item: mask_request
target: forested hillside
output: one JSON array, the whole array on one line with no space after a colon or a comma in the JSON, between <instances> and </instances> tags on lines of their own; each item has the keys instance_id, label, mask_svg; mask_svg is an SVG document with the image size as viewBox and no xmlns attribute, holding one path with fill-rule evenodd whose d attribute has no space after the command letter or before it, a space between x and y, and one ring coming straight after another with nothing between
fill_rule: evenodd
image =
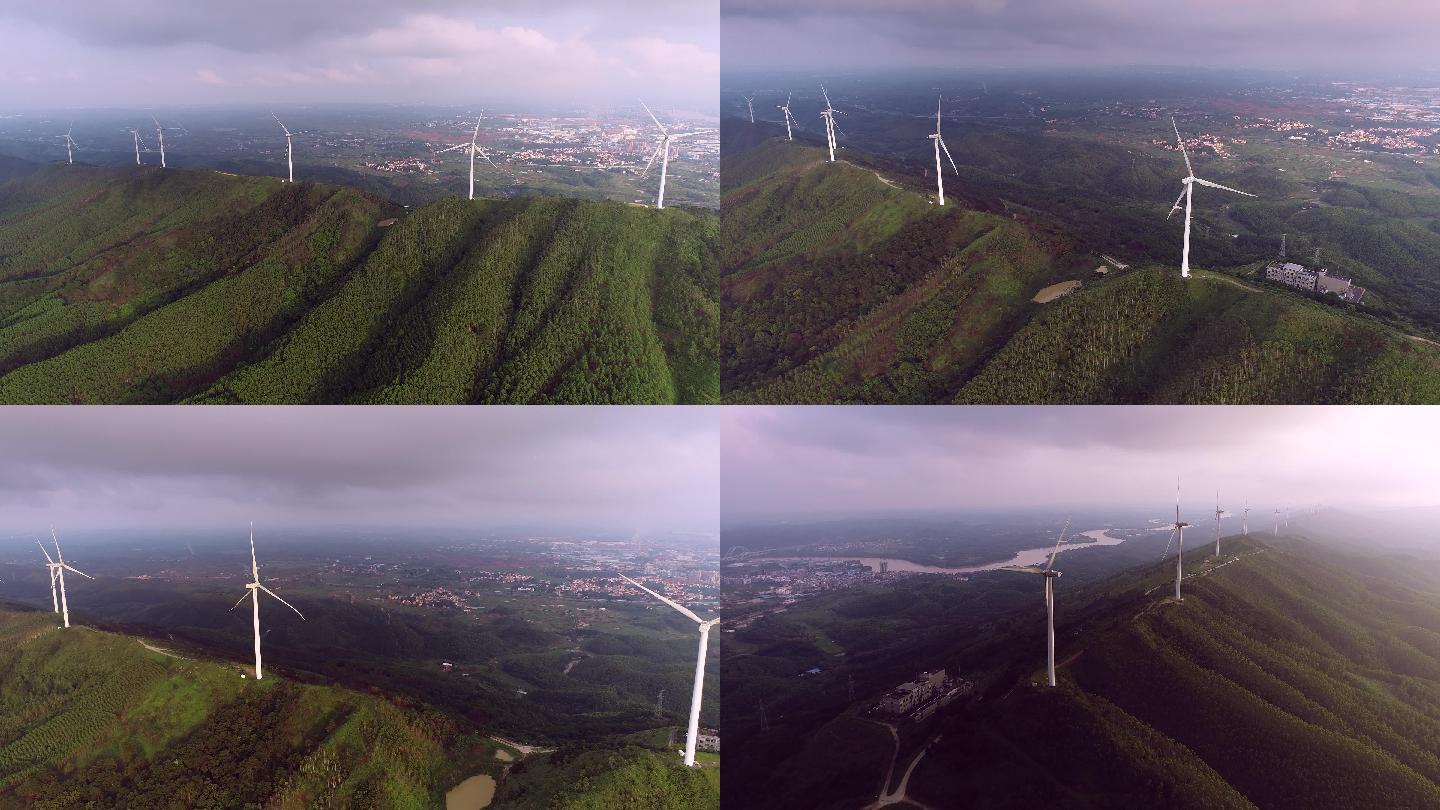
<instances>
[{"instance_id":1,"label":"forested hillside","mask_svg":"<svg viewBox=\"0 0 1440 810\"><path fill-rule=\"evenodd\" d=\"M196 171L52 166L6 184L0 192L0 402L438 402L711 402L719 397L716 217L709 212L557 199L505 201L446 199L409 213L378 198L340 187Z\"/></svg>"},{"instance_id":2,"label":"forested hillside","mask_svg":"<svg viewBox=\"0 0 1440 810\"><path fill-rule=\"evenodd\" d=\"M1050 690L1026 684L942 723L941 737L916 769L911 796L932 806L1026 807L1041 803L1078 807L1249 807L1274 808L1431 807L1440 803L1440 595L1402 563L1341 556L1309 542L1262 543L1235 538L1228 540L1235 561L1223 567L1204 563L1208 547L1187 555L1188 578L1182 603L1144 588L1164 579L1163 565L1130 588L1112 591L1058 620L1064 666L1060 688Z\"/></svg>"},{"instance_id":3,"label":"forested hillside","mask_svg":"<svg viewBox=\"0 0 1440 810\"><path fill-rule=\"evenodd\" d=\"M1103 221L1103 211L1087 211L1072 234L1065 223L1020 204L989 199L994 189L952 180L952 203L942 208L865 156L842 152L842 160L830 164L820 149L774 139L724 156L721 361L727 402L1198 403L1440 403L1440 347L1389 315L1309 298L1248 277L1249 266L1204 272L1183 283L1174 267L1111 267L1107 277L1092 272L1102 260L1089 223ZM1101 181L1083 173L1084 145L1048 143L1058 166L1072 166L1075 183ZM1151 187L1157 179L1139 164L1129 175L1105 174L1105 182ZM1079 290L1046 302L1036 293L1063 281ZM987 213L966 206L970 192L986 201ZM1393 283L1425 284L1418 272Z\"/></svg>"}]
</instances>

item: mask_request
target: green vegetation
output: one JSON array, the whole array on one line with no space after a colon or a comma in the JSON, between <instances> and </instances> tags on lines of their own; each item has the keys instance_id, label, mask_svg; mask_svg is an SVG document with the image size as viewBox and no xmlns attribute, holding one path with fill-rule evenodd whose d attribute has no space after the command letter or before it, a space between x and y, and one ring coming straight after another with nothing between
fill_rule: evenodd
<instances>
[{"instance_id":1,"label":"green vegetation","mask_svg":"<svg viewBox=\"0 0 1440 810\"><path fill-rule=\"evenodd\" d=\"M1100 280L1092 272L1105 249L1129 256L1154 253L1165 230L1137 224L1136 212L1103 196L1071 208L1073 222L1043 212L1086 191L1158 193L1156 166L1121 149L1074 140L1006 135L969 140L953 205L930 207L902 172L898 182L883 181L869 165L826 162L819 149L772 139L724 156L721 363L726 401L805 403L1440 403L1440 347L1413 332L1407 317L1424 320L1440 238L1412 222L1387 223L1383 214L1331 208L1302 211L1289 203L1244 203L1227 215L1257 231L1304 231L1302 219L1324 218L1311 229L1345 245L1348 257L1334 265L1380 291L1372 301L1411 302L1390 312L1309 297L1235 273L1198 273L1188 284L1160 266L1131 269ZM1050 190L1025 185L1036 159L1012 154L1020 142L1043 154ZM1080 281L1082 289L1053 303L1032 302L1036 291L1060 281ZM1200 244L1196 248L1221 261L1240 261L1255 245ZM1270 175L1256 168L1251 182L1263 187ZM1355 271L1355 264L1386 267L1385 273ZM1401 203L1371 192L1385 205Z\"/></svg>"},{"instance_id":2,"label":"green vegetation","mask_svg":"<svg viewBox=\"0 0 1440 810\"><path fill-rule=\"evenodd\" d=\"M1060 688L1040 686L1044 623L1033 588L997 572L962 583L934 578L846 591L802 602L737 634L725 664L727 705L734 707L730 761L747 807L854 807L874 798L891 752L884 730L862 714L868 700L922 666L942 665L976 683L973 695L901 730L901 763L925 751L909 783L909 798L928 807L1267 808L1429 807L1440 803L1440 595L1417 559L1360 557L1306 540L1230 537L1222 566L1205 546L1187 553L1183 603L1169 598L1174 562L1156 563L1148 545L1134 556L1151 560L1125 572L1097 575L1080 556L1073 561L1085 585L1067 590L1056 613ZM822 652L815 641L821 631L844 647L844 658ZM753 706L765 702L770 728L757 728ZM821 676L798 676L809 665L825 669Z\"/></svg>"},{"instance_id":3,"label":"green vegetation","mask_svg":"<svg viewBox=\"0 0 1440 810\"><path fill-rule=\"evenodd\" d=\"M499 810L609 810L613 808L652 808L656 810L689 810L693 808L718 807L720 802L719 763L712 755L706 762L697 756L698 769L685 769L673 752L647 750L636 747L623 747L618 749L578 752L562 751L533 761L528 759L512 769L508 780L497 794L495 807Z\"/></svg>"},{"instance_id":4,"label":"green vegetation","mask_svg":"<svg viewBox=\"0 0 1440 810\"><path fill-rule=\"evenodd\" d=\"M0 613L0 808L336 806L416 809L436 806L455 773L445 750L455 739L455 725L432 710L333 688L302 685L274 677L259 682L242 678L238 667L169 656L145 649L137 640L77 626L60 631L48 613Z\"/></svg>"},{"instance_id":5,"label":"green vegetation","mask_svg":"<svg viewBox=\"0 0 1440 810\"><path fill-rule=\"evenodd\" d=\"M379 224L404 213L377 198L344 188L193 171L55 166L10 182L0 202L0 402L154 403L158 402L655 403L718 401L718 345L717 218L710 212L682 209L657 211L618 204L555 199L468 202L451 198L427 205L387 227Z\"/></svg>"}]
</instances>

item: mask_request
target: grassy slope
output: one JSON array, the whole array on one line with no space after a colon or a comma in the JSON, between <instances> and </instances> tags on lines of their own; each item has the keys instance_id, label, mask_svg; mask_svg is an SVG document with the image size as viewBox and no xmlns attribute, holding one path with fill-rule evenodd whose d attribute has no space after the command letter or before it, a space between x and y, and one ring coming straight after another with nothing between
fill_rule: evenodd
<instances>
[{"instance_id":1,"label":"grassy slope","mask_svg":"<svg viewBox=\"0 0 1440 810\"><path fill-rule=\"evenodd\" d=\"M444 200L418 210L392 228L380 229L377 222L394 211L375 198L346 189L201 172L53 167L8 185L0 209L0 325L0 402L714 402L719 396L715 215L681 208L658 212L614 204L547 199L510 202Z\"/></svg>"},{"instance_id":2,"label":"grassy slope","mask_svg":"<svg viewBox=\"0 0 1440 810\"><path fill-rule=\"evenodd\" d=\"M727 399L738 401L930 401L958 387L958 379L1014 321L1033 292L1050 281L1048 257L1030 233L1012 221L952 206L938 210L917 194L889 186L869 170L844 163L828 164L818 149L773 141L727 159L723 226L723 355Z\"/></svg>"},{"instance_id":3,"label":"grassy slope","mask_svg":"<svg viewBox=\"0 0 1440 810\"><path fill-rule=\"evenodd\" d=\"M1187 282L1157 268L1129 273L1071 295L1041 311L998 352L955 398L960 403L1335 403L1358 402L1403 403L1440 402L1440 349L1407 338L1385 326L1303 298L1273 291L1252 292L1211 273Z\"/></svg>"},{"instance_id":4,"label":"grassy slope","mask_svg":"<svg viewBox=\"0 0 1440 810\"><path fill-rule=\"evenodd\" d=\"M143 648L136 640L77 626L61 631L48 613L0 613L0 807L78 807L245 806L304 807L331 801L348 807L434 807L455 775L445 756L445 742L455 731L447 720L424 709L403 709L382 700L339 689L300 685L275 676L260 682L241 678L235 666L169 657Z\"/></svg>"},{"instance_id":5,"label":"grassy slope","mask_svg":"<svg viewBox=\"0 0 1440 810\"><path fill-rule=\"evenodd\" d=\"M1187 570L1200 574L1187 582L1184 604L1141 594L1168 576L1160 565L1142 583L1105 596L1062 632L1062 660L1078 653L1055 692L1023 685L1007 696L956 718L912 778L913 796L935 806L1033 806L1036 801L1064 807L1420 807L1440 804L1440 595L1305 545L1268 546L1232 538L1228 550L1245 554L1238 562L1205 573L1206 548L1187 556Z\"/></svg>"},{"instance_id":6,"label":"grassy slope","mask_svg":"<svg viewBox=\"0 0 1440 810\"><path fill-rule=\"evenodd\" d=\"M672 751L657 752L636 747L627 747L610 751L563 752L526 761L511 772L510 777L497 793L494 810L605 810L622 807L649 808L656 810L697 810L720 807L719 768L712 756L696 770L685 769Z\"/></svg>"}]
</instances>

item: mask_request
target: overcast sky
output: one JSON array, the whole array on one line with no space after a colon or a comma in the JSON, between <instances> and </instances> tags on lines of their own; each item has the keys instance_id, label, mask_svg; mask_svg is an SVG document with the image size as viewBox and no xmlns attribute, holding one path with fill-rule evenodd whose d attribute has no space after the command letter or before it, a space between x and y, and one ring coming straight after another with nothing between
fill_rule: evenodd
<instances>
[{"instance_id":1,"label":"overcast sky","mask_svg":"<svg viewBox=\"0 0 1440 810\"><path fill-rule=\"evenodd\" d=\"M1225 507L1234 511L1245 501L1260 509L1321 503L1349 509L1414 507L1440 505L1440 432L1440 409L1420 407L978 407L728 407L723 413L722 507L726 520L757 516L1004 507L1074 508L1086 506L1155 507L1159 517L1173 501L1176 476L1180 476L1191 510L1209 505L1218 487Z\"/></svg>"},{"instance_id":2,"label":"overcast sky","mask_svg":"<svg viewBox=\"0 0 1440 810\"><path fill-rule=\"evenodd\" d=\"M1424 0L1034 0L725 0L723 11L725 69L749 67L797 67L812 71L873 66L1004 66L1191 65L1296 69L1435 69L1435 42L1440 33L1440 3Z\"/></svg>"},{"instance_id":3,"label":"overcast sky","mask_svg":"<svg viewBox=\"0 0 1440 810\"><path fill-rule=\"evenodd\" d=\"M641 95L653 104L711 112L717 103L719 68L719 0L265 0L226 2L191 0L3 0L0 13L0 113L19 107L150 106L235 102L269 104L351 101L475 104L631 104Z\"/></svg>"},{"instance_id":4,"label":"overcast sky","mask_svg":"<svg viewBox=\"0 0 1440 810\"><path fill-rule=\"evenodd\" d=\"M0 526L19 531L53 524L71 529L223 527L255 522L291 526L487 526L512 522L519 525L600 524L625 531L718 531L719 436L716 410L702 407L272 407L0 408Z\"/></svg>"}]
</instances>

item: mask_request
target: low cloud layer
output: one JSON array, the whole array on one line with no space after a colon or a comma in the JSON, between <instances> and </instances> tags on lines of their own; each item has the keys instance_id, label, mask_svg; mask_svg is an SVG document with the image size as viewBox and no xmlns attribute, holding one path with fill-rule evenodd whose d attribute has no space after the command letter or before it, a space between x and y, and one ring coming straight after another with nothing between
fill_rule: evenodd
<instances>
[{"instance_id":1,"label":"low cloud layer","mask_svg":"<svg viewBox=\"0 0 1440 810\"><path fill-rule=\"evenodd\" d=\"M12 532L53 523L74 528L174 528L240 525L251 518L274 525L492 526L496 524L605 526L616 529L714 531L718 518L718 429L714 409L643 407L452 408L248 407L230 408L13 408L0 411L0 447L6 448L0 478L0 524Z\"/></svg>"},{"instance_id":2,"label":"low cloud layer","mask_svg":"<svg viewBox=\"0 0 1440 810\"><path fill-rule=\"evenodd\" d=\"M1440 459L1416 449L1440 444L1440 412L1428 408L1212 407L1067 407L728 408L722 416L724 440L722 500L726 520L756 516L1002 507L1059 508L1155 505L1157 517L1173 499L1177 475L1192 505L1209 503L1218 488L1229 507L1248 499L1257 508L1322 503L1345 508L1400 508L1440 504Z\"/></svg>"},{"instance_id":3,"label":"low cloud layer","mask_svg":"<svg viewBox=\"0 0 1440 810\"><path fill-rule=\"evenodd\" d=\"M1259 3L1248 0L961 0L799 0L725 0L724 21L726 67L795 67L813 70L888 65L941 67L1152 64L1295 69L1433 69L1433 44L1440 31L1440 5L1402 0L1378 0L1362 3L1339 0L1275 0Z\"/></svg>"},{"instance_id":4,"label":"low cloud layer","mask_svg":"<svg viewBox=\"0 0 1440 810\"><path fill-rule=\"evenodd\" d=\"M630 104L639 94L663 104L701 112L715 108L719 66L719 0L638 2L561 0L541 5L502 0L481 3L440 0L398 3L369 0L256 1L237 4L191 3L180 0L85 0L65 5L19 0L0 5L0 39L12 45L0 52L0 103L8 107L173 106L202 103L418 102L531 106Z\"/></svg>"}]
</instances>

